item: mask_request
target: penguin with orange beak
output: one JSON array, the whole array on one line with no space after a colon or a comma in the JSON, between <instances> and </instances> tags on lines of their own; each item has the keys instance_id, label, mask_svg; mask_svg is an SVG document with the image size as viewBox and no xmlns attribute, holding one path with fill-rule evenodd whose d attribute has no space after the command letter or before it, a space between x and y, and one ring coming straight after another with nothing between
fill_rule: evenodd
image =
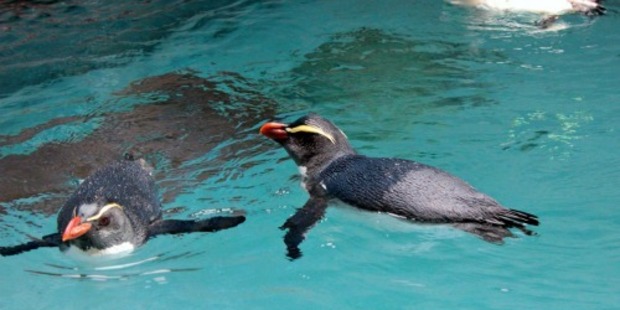
<instances>
[{"instance_id":1,"label":"penguin with orange beak","mask_svg":"<svg viewBox=\"0 0 620 310\"><path fill-rule=\"evenodd\" d=\"M234 227L245 221L245 215L220 216L202 220L162 220L162 209L150 168L143 159L137 160L126 159L111 164L97 171L82 183L60 210L57 220L58 232L16 246L0 247L0 255L6 256L20 253L42 247L58 247L63 251L74 248L91 255L110 254L128 252L145 243L149 238L162 234L174 234L196 232L213 232Z\"/></svg>"},{"instance_id":2,"label":"penguin with orange beak","mask_svg":"<svg viewBox=\"0 0 620 310\"><path fill-rule=\"evenodd\" d=\"M309 114L289 124L270 122L260 127L260 133L280 144L296 163L302 175L302 184L310 196L306 203L279 228L287 231L284 237L288 258L295 259L302 256L299 246L307 233L324 215L330 201L337 200L366 211L385 213L414 222L449 225L476 235L489 242L502 243L504 238L514 236L510 229L517 228L527 235L535 235L526 225L540 225L537 216L529 213L504 207L494 199L480 192L462 180L440 169L414 161L402 159L370 157L358 154L350 144L345 134L330 121L316 114Z\"/></svg>"}]
</instances>

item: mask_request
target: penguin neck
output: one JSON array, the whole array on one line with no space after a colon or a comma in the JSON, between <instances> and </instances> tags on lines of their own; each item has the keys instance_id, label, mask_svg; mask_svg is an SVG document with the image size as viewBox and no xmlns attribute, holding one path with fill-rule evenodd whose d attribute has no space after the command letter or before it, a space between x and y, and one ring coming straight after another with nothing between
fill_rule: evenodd
<instances>
[{"instance_id":1,"label":"penguin neck","mask_svg":"<svg viewBox=\"0 0 620 310\"><path fill-rule=\"evenodd\" d=\"M300 174L302 178L302 185L305 189L306 186L304 184L309 180L314 179L319 176L322 171L326 168L333 162L341 157L350 155L354 155L357 153L352 149L346 149L344 150L340 150L336 152L327 154L322 154L314 156L305 161L297 163Z\"/></svg>"},{"instance_id":2,"label":"penguin neck","mask_svg":"<svg viewBox=\"0 0 620 310\"><path fill-rule=\"evenodd\" d=\"M110 246L102 249L94 248L95 247L84 248L78 247L80 246L71 245L65 248L66 253L71 256L95 256L118 255L123 255L127 254L131 252L135 249L135 245L130 242L124 242L119 244Z\"/></svg>"}]
</instances>

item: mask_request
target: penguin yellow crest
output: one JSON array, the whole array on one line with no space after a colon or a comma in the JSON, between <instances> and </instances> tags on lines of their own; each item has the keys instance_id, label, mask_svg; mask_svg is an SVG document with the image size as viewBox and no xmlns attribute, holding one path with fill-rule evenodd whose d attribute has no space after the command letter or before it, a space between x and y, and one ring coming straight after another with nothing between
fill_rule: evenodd
<instances>
[{"instance_id":1,"label":"penguin yellow crest","mask_svg":"<svg viewBox=\"0 0 620 310\"><path fill-rule=\"evenodd\" d=\"M333 144L336 144L334 137L326 132L319 128L307 125L301 125L291 128L286 128L286 131L290 133L296 133L300 132L313 133L321 135L325 137L330 140Z\"/></svg>"},{"instance_id":2,"label":"penguin yellow crest","mask_svg":"<svg viewBox=\"0 0 620 310\"><path fill-rule=\"evenodd\" d=\"M98 220L103 214L112 208L120 208L122 211L123 207L122 206L116 203L110 203L108 204L107 204L95 215L86 219L87 222Z\"/></svg>"}]
</instances>

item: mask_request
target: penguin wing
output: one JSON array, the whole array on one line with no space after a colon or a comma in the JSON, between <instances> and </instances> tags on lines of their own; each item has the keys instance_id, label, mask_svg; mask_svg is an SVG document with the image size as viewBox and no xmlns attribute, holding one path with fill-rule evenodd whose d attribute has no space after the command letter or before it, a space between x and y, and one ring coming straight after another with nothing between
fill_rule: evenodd
<instances>
[{"instance_id":1,"label":"penguin wing","mask_svg":"<svg viewBox=\"0 0 620 310\"><path fill-rule=\"evenodd\" d=\"M485 221L491 218L493 214L503 209L497 202L490 197L478 191L462 180L439 169L416 162L398 159L386 158L371 158L358 156L350 161L341 163L341 167L335 167L332 171L339 171L323 179L329 195L357 207L367 210L388 213L423 222L446 223L467 221Z\"/></svg>"},{"instance_id":2,"label":"penguin wing","mask_svg":"<svg viewBox=\"0 0 620 310\"><path fill-rule=\"evenodd\" d=\"M175 234L197 232L213 232L234 227L244 222L246 218L244 215L238 215L228 217L220 216L198 221L186 220L159 220L152 223L149 227L149 238L160 234Z\"/></svg>"},{"instance_id":3,"label":"penguin wing","mask_svg":"<svg viewBox=\"0 0 620 310\"><path fill-rule=\"evenodd\" d=\"M60 234L56 233L44 236L40 239L35 239L29 242L14 246L0 247L0 256L10 256L15 255L32 250L42 247L56 247L60 245L61 241Z\"/></svg>"},{"instance_id":4,"label":"penguin wing","mask_svg":"<svg viewBox=\"0 0 620 310\"><path fill-rule=\"evenodd\" d=\"M522 211L505 208L492 198L480 192L462 180L439 169L416 162L397 159L373 158L358 156L340 164L332 169L332 173L322 180L330 196L362 209L387 213L416 221L430 223L453 223L455 227L480 236L490 242L501 243L502 239L512 235L508 228L517 228L527 235L536 234L525 225L540 225L537 216Z\"/></svg>"},{"instance_id":5,"label":"penguin wing","mask_svg":"<svg viewBox=\"0 0 620 310\"><path fill-rule=\"evenodd\" d=\"M323 196L312 196L305 204L302 208L298 209L294 215L287 219L280 229L288 229L288 231L284 237L284 242L287 247L287 256L291 259L296 259L302 256L301 251L298 246L305 239L304 234L322 218L328 205L328 198Z\"/></svg>"}]
</instances>

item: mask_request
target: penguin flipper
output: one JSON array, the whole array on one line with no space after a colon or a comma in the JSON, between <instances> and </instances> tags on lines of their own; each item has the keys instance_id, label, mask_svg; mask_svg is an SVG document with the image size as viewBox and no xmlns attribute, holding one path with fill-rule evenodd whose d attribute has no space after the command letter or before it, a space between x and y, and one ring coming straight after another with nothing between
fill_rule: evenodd
<instances>
[{"instance_id":1,"label":"penguin flipper","mask_svg":"<svg viewBox=\"0 0 620 310\"><path fill-rule=\"evenodd\" d=\"M0 256L10 256L15 255L32 250L42 247L56 247L60 245L61 241L59 232L44 236L40 239L34 239L29 242L14 246L0 247Z\"/></svg>"},{"instance_id":2,"label":"penguin flipper","mask_svg":"<svg viewBox=\"0 0 620 310\"><path fill-rule=\"evenodd\" d=\"M195 221L191 220L160 220L153 223L149 226L149 236L152 237L161 234L175 234L197 232L213 232L234 227L244 222L246 218L242 215L238 215L236 216L232 216L226 217L222 216L214 217L208 219Z\"/></svg>"},{"instance_id":3,"label":"penguin flipper","mask_svg":"<svg viewBox=\"0 0 620 310\"><path fill-rule=\"evenodd\" d=\"M287 256L292 260L300 258L302 255L301 251L298 246L305 239L304 234L322 218L328 205L328 199L324 197L311 197L302 208L301 208L282 225L280 229L288 229L288 231L284 237L284 242L287 247Z\"/></svg>"}]
</instances>

